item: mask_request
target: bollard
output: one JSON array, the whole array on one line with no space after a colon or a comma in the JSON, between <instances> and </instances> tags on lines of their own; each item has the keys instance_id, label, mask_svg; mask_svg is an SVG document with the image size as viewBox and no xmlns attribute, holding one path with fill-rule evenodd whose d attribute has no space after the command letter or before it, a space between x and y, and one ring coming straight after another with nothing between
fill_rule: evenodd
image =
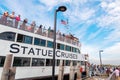
<instances>
[{"instance_id":1,"label":"bollard","mask_svg":"<svg viewBox=\"0 0 120 80\"><path fill-rule=\"evenodd\" d=\"M64 64L63 60L60 60L59 70L58 79L59 80L63 80L64 72Z\"/></svg>"}]
</instances>

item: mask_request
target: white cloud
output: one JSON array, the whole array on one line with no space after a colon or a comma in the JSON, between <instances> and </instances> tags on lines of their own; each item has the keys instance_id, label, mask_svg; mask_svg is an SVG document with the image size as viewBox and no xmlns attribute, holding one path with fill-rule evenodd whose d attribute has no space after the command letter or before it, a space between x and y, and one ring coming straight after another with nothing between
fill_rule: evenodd
<instances>
[{"instance_id":1,"label":"white cloud","mask_svg":"<svg viewBox=\"0 0 120 80\"><path fill-rule=\"evenodd\" d=\"M47 10L50 10L58 4L58 1L56 0L49 0L51 1L45 0L38 0L42 3L46 5L45 6L49 9Z\"/></svg>"},{"instance_id":2,"label":"white cloud","mask_svg":"<svg viewBox=\"0 0 120 80\"><path fill-rule=\"evenodd\" d=\"M81 23L81 22L89 20L90 18L94 16L95 12L95 10L87 7L80 9L79 6L74 6L74 8L68 10L70 11L67 11L67 14L70 14L68 15L70 20L74 21L76 23ZM74 4L73 3L73 5L74 5Z\"/></svg>"},{"instance_id":3,"label":"white cloud","mask_svg":"<svg viewBox=\"0 0 120 80\"><path fill-rule=\"evenodd\" d=\"M120 41L120 35L119 37L120 33L120 1L119 0L116 0L112 1L109 2L107 1L103 1L102 0L101 5L102 10L106 13L101 14L101 16L97 18L97 20L98 26L99 26L104 29L108 29L109 30L109 34L104 38L106 40L102 43L108 44L112 42Z\"/></svg>"},{"instance_id":4,"label":"white cloud","mask_svg":"<svg viewBox=\"0 0 120 80\"><path fill-rule=\"evenodd\" d=\"M42 24L47 27L51 26L53 24L51 18L49 18L49 16L47 12L48 10L46 9L49 9L42 5L37 5L31 1L23 1L25 0L18 1L14 0L13 2L11 1L5 1L7 2L2 5L5 5L11 12L14 11L15 11L16 15L19 14L21 15L21 20L26 19L24 18L28 18L28 22L31 23L33 20L36 21L37 25L40 26L38 25ZM20 5L21 4L23 5ZM7 7L8 6L10 7Z\"/></svg>"},{"instance_id":5,"label":"white cloud","mask_svg":"<svg viewBox=\"0 0 120 80\"><path fill-rule=\"evenodd\" d=\"M80 18L82 20L87 20L91 18L95 13L95 10L93 9L88 8L84 8L81 12L80 11L78 15L81 15L79 16L77 17Z\"/></svg>"},{"instance_id":6,"label":"white cloud","mask_svg":"<svg viewBox=\"0 0 120 80\"><path fill-rule=\"evenodd\" d=\"M115 42L120 41L120 35L119 37L120 33L120 30L114 30L114 31L110 33L107 37L103 38L105 39L105 42Z\"/></svg>"},{"instance_id":7,"label":"white cloud","mask_svg":"<svg viewBox=\"0 0 120 80\"><path fill-rule=\"evenodd\" d=\"M99 25L102 27L109 27L110 25L115 25L120 24L120 1L119 0L115 0L115 1L110 3L103 1L101 4L102 9L105 11L105 15L104 13L100 18L99 16L98 22L99 20ZM114 26L114 27L115 27L116 26ZM119 27L119 26L118 25L118 27Z\"/></svg>"},{"instance_id":8,"label":"white cloud","mask_svg":"<svg viewBox=\"0 0 120 80\"><path fill-rule=\"evenodd\" d=\"M113 46L102 49L104 51L101 53L102 59L102 63L105 64L109 64L120 65L120 57L119 59L120 55L120 42L117 43L113 45ZM100 60L99 55L99 50L101 50L99 46L94 46L83 44L82 43L81 52L84 53L89 54L89 58L90 62L95 64L99 64Z\"/></svg>"},{"instance_id":9,"label":"white cloud","mask_svg":"<svg viewBox=\"0 0 120 80\"><path fill-rule=\"evenodd\" d=\"M104 64L111 64L120 65L120 42L117 43L112 46L105 48L103 53L102 56Z\"/></svg>"},{"instance_id":10,"label":"white cloud","mask_svg":"<svg viewBox=\"0 0 120 80\"><path fill-rule=\"evenodd\" d=\"M97 31L92 33L91 33L87 39L88 40L95 39L96 35L97 37L99 33L100 34L102 30L102 28Z\"/></svg>"},{"instance_id":11,"label":"white cloud","mask_svg":"<svg viewBox=\"0 0 120 80\"><path fill-rule=\"evenodd\" d=\"M83 43L82 42L81 52L89 55L89 59L91 63L99 64L99 46L88 45Z\"/></svg>"},{"instance_id":12,"label":"white cloud","mask_svg":"<svg viewBox=\"0 0 120 80\"><path fill-rule=\"evenodd\" d=\"M110 47L107 47L104 51L105 53L113 55L120 55L120 42L117 43Z\"/></svg>"}]
</instances>

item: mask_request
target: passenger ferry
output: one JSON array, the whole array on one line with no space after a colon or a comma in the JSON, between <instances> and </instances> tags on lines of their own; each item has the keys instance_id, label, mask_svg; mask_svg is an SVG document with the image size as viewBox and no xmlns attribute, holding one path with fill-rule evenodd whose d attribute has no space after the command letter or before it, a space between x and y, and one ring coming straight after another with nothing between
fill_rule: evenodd
<instances>
[{"instance_id":1,"label":"passenger ferry","mask_svg":"<svg viewBox=\"0 0 120 80\"><path fill-rule=\"evenodd\" d=\"M18 24L15 19L13 20L7 18L9 17L3 17L3 15L1 15L0 20L0 80L2 73L4 64L6 57L7 54L13 54L11 67L16 67L16 71L15 78L16 80L20 79L21 80L38 77L41 77L52 76L52 69L53 51L53 34L54 30L44 30L43 28L34 26L34 28L32 29L30 24L26 24L22 21L19 21ZM75 37L71 35L62 35L61 33L57 33L56 36L56 44L55 63L55 75L58 75L59 71L59 68L60 60L63 60L64 62L64 74L69 74L70 72L70 64L71 60L73 62L73 66L76 67L78 62L80 65L84 66L85 59L85 55L80 53L82 52L80 50L81 46L79 40ZM16 25L17 24L17 27Z\"/></svg>"}]
</instances>

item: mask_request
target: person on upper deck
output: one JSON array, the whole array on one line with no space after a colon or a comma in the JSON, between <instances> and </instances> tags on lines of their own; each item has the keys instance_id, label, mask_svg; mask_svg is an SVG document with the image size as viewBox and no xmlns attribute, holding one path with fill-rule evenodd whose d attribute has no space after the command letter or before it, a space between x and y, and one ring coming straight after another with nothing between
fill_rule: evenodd
<instances>
[{"instance_id":1,"label":"person on upper deck","mask_svg":"<svg viewBox=\"0 0 120 80\"><path fill-rule=\"evenodd\" d=\"M20 19L20 15L19 15L15 17L15 28L18 28L18 26Z\"/></svg>"},{"instance_id":2,"label":"person on upper deck","mask_svg":"<svg viewBox=\"0 0 120 80\"><path fill-rule=\"evenodd\" d=\"M60 30L58 30L56 35L57 39L61 40L59 39L61 39L61 34Z\"/></svg>"},{"instance_id":3,"label":"person on upper deck","mask_svg":"<svg viewBox=\"0 0 120 80\"><path fill-rule=\"evenodd\" d=\"M42 27L42 35L45 36L46 36L46 30L45 25L43 29Z\"/></svg>"},{"instance_id":4,"label":"person on upper deck","mask_svg":"<svg viewBox=\"0 0 120 80\"><path fill-rule=\"evenodd\" d=\"M47 32L48 37L51 37L51 27L48 28L48 34Z\"/></svg>"},{"instance_id":5,"label":"person on upper deck","mask_svg":"<svg viewBox=\"0 0 120 80\"><path fill-rule=\"evenodd\" d=\"M22 25L20 25L20 29L25 30L26 30L26 25L28 21L28 19L26 17L23 21Z\"/></svg>"},{"instance_id":6,"label":"person on upper deck","mask_svg":"<svg viewBox=\"0 0 120 80\"><path fill-rule=\"evenodd\" d=\"M40 25L39 28L38 28L36 33L42 35L42 25Z\"/></svg>"},{"instance_id":7,"label":"person on upper deck","mask_svg":"<svg viewBox=\"0 0 120 80\"><path fill-rule=\"evenodd\" d=\"M36 24L34 20L31 24L31 28L30 32L34 32Z\"/></svg>"},{"instance_id":8,"label":"person on upper deck","mask_svg":"<svg viewBox=\"0 0 120 80\"><path fill-rule=\"evenodd\" d=\"M8 11L5 11L2 16L0 22L1 20L1 24L6 25L7 25L7 19L9 15Z\"/></svg>"},{"instance_id":9,"label":"person on upper deck","mask_svg":"<svg viewBox=\"0 0 120 80\"><path fill-rule=\"evenodd\" d=\"M15 12L13 12L9 15L8 24L9 26L14 27L15 26L14 22L15 24Z\"/></svg>"}]
</instances>

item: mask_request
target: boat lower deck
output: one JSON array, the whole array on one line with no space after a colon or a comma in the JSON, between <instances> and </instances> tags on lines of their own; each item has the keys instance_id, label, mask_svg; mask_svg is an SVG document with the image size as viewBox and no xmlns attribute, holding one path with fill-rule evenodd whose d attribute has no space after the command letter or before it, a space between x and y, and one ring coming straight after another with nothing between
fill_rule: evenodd
<instances>
[{"instance_id":1,"label":"boat lower deck","mask_svg":"<svg viewBox=\"0 0 120 80\"><path fill-rule=\"evenodd\" d=\"M36 78L23 79L16 79L19 80L52 80L52 76L50 76L48 77ZM68 74L64 75L64 76L63 80L69 80L69 74ZM55 76L55 80L58 80L58 76ZM75 73L74 80L76 80L76 75Z\"/></svg>"}]
</instances>

